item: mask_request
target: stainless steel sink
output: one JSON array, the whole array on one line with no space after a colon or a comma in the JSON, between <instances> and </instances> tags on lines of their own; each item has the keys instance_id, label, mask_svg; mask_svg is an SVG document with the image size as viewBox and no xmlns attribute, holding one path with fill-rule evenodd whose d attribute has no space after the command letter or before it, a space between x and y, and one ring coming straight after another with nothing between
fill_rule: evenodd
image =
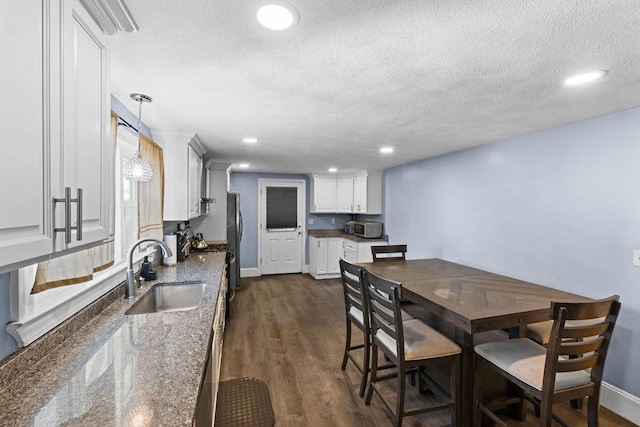
<instances>
[{"instance_id":1,"label":"stainless steel sink","mask_svg":"<svg viewBox=\"0 0 640 427\"><path fill-rule=\"evenodd\" d=\"M205 286L205 283L198 281L192 281L188 282L182 282L160 283L156 284L150 289L134 304L124 313L127 315L132 315L162 312L181 311L186 311L196 308L199 304L202 298Z\"/></svg>"}]
</instances>

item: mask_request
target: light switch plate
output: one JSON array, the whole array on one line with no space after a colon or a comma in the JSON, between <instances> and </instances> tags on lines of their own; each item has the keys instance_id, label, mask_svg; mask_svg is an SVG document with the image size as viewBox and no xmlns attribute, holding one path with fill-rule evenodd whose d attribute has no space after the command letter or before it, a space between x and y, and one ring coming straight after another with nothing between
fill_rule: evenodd
<instances>
[{"instance_id":1,"label":"light switch plate","mask_svg":"<svg viewBox=\"0 0 640 427\"><path fill-rule=\"evenodd\" d=\"M311 225L315 224L314 223L314 219L313 218L309 218L308 220L308 224Z\"/></svg>"},{"instance_id":2,"label":"light switch plate","mask_svg":"<svg viewBox=\"0 0 640 427\"><path fill-rule=\"evenodd\" d=\"M634 250L633 253L633 265L639 267L640 267L640 250Z\"/></svg>"}]
</instances>

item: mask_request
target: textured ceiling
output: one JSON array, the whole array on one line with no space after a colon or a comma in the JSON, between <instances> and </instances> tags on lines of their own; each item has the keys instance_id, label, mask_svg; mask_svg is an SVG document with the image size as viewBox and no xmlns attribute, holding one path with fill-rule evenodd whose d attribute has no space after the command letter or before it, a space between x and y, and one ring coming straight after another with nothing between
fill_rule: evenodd
<instances>
[{"instance_id":1,"label":"textured ceiling","mask_svg":"<svg viewBox=\"0 0 640 427\"><path fill-rule=\"evenodd\" d=\"M252 164L248 171L302 173L326 171L331 165L344 172L363 168L382 169L466 148L640 106L640 5L637 0L539 0L535 1L473 0L288 0L300 11L300 23L290 30L275 32L261 27L254 17L258 0L126 0L141 30L136 33L121 33L110 37L112 52L112 92L135 113L138 106L127 95L138 91L154 97L154 102L143 107L143 120L153 129L168 129L198 133L214 161ZM610 70L605 79L580 87L563 87L562 80L575 73L600 69ZM392 155L380 155L379 148L388 144L396 149ZM240 141L247 135L261 139L255 146Z\"/></svg>"}]
</instances>

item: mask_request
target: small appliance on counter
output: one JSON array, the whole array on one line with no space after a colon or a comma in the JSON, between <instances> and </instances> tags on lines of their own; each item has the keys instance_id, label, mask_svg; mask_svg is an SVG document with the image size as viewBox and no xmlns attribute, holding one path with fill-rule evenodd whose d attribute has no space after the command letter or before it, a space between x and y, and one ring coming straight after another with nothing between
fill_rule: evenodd
<instances>
[{"instance_id":1,"label":"small appliance on counter","mask_svg":"<svg viewBox=\"0 0 640 427\"><path fill-rule=\"evenodd\" d=\"M345 221L344 230L345 233L348 234L353 235L354 233L354 225L355 221L353 220L347 220L349 221Z\"/></svg>"},{"instance_id":2,"label":"small appliance on counter","mask_svg":"<svg viewBox=\"0 0 640 427\"><path fill-rule=\"evenodd\" d=\"M191 242L191 238L192 234L191 230L188 226L186 229L177 231L177 261L181 262L185 261L185 258L189 256L190 252Z\"/></svg>"},{"instance_id":3,"label":"small appliance on counter","mask_svg":"<svg viewBox=\"0 0 640 427\"><path fill-rule=\"evenodd\" d=\"M164 241L167 246L171 251L172 255L168 257L163 257L163 264L167 266L174 266L177 262L177 234L168 234L164 236Z\"/></svg>"},{"instance_id":4,"label":"small appliance on counter","mask_svg":"<svg viewBox=\"0 0 640 427\"><path fill-rule=\"evenodd\" d=\"M374 221L353 221L353 234L356 236L369 239L378 239L382 237L383 233L383 223Z\"/></svg>"}]
</instances>

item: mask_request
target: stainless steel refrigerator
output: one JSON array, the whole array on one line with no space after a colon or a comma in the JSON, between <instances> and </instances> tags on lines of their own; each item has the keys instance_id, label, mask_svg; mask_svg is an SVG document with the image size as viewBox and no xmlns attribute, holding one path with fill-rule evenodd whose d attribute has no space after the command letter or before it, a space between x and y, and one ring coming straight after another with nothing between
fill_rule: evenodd
<instances>
[{"instance_id":1,"label":"stainless steel refrigerator","mask_svg":"<svg viewBox=\"0 0 640 427\"><path fill-rule=\"evenodd\" d=\"M243 225L242 222L242 216L240 210L240 195L237 193L228 193L227 198L227 231L228 251L230 255L229 264L229 289L238 289L240 285L240 242L242 238Z\"/></svg>"}]
</instances>

